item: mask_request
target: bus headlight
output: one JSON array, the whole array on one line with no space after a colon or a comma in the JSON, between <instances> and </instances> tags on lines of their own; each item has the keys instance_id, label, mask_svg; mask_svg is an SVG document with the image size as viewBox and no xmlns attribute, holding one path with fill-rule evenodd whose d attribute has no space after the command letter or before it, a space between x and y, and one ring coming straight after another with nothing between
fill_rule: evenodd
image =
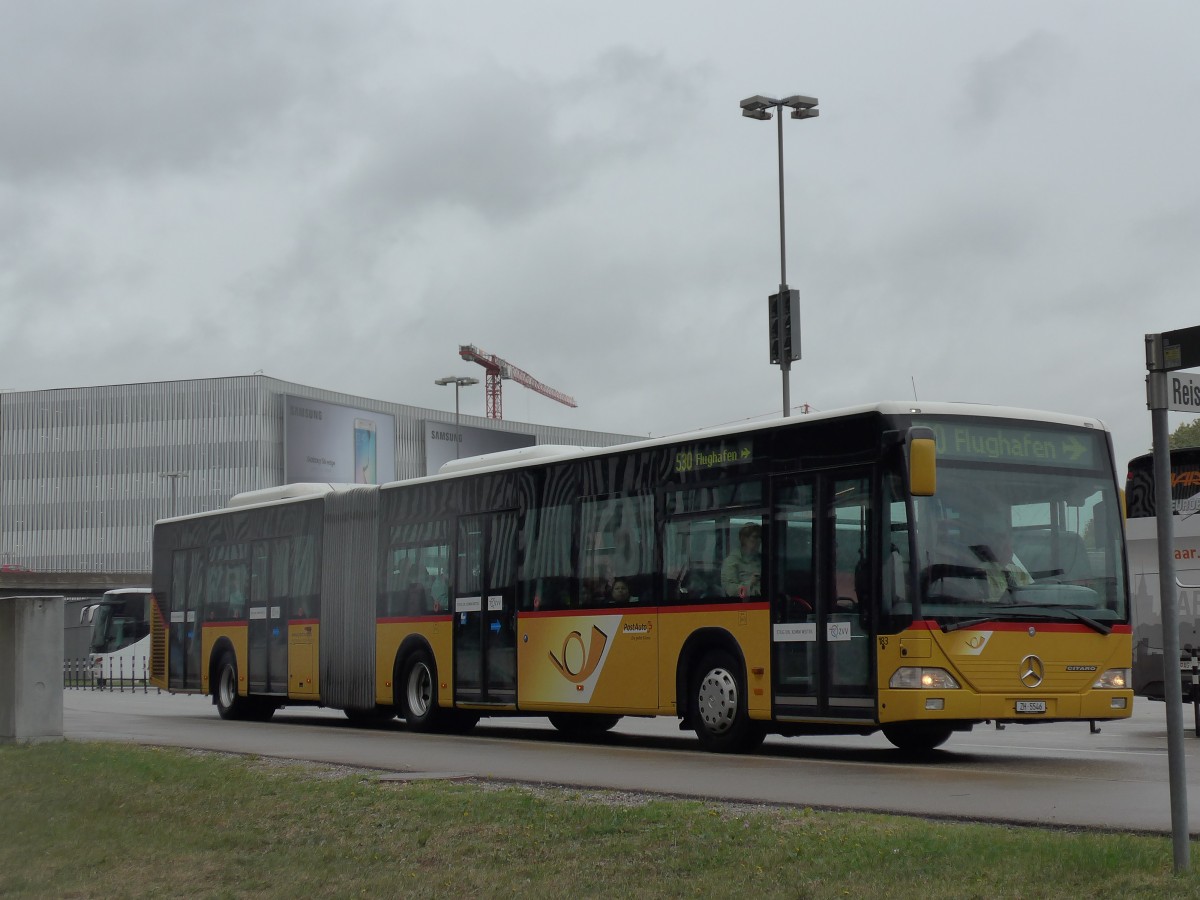
<instances>
[{"instance_id":1,"label":"bus headlight","mask_svg":"<svg viewBox=\"0 0 1200 900\"><path fill-rule=\"evenodd\" d=\"M889 681L889 687L896 689L958 689L960 686L950 673L943 668L921 667L901 667L894 672Z\"/></svg>"},{"instance_id":2,"label":"bus headlight","mask_svg":"<svg viewBox=\"0 0 1200 900\"><path fill-rule=\"evenodd\" d=\"M1127 690L1130 682L1130 669L1109 669L1102 673L1092 685L1093 689Z\"/></svg>"}]
</instances>

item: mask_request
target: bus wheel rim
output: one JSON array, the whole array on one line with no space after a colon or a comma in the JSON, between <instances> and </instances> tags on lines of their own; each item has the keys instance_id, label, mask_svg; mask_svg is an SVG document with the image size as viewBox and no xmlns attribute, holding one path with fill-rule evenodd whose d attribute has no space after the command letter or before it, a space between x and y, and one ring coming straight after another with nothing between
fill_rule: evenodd
<instances>
[{"instance_id":1,"label":"bus wheel rim","mask_svg":"<svg viewBox=\"0 0 1200 900\"><path fill-rule=\"evenodd\" d=\"M220 694L220 700L223 706L228 707L232 705L234 699L233 668L227 665L222 671L219 688Z\"/></svg>"},{"instance_id":2,"label":"bus wheel rim","mask_svg":"<svg viewBox=\"0 0 1200 900\"><path fill-rule=\"evenodd\" d=\"M726 732L732 727L738 706L738 688L736 680L729 672L723 669L712 669L701 681L698 694L699 714L705 727L710 733L719 734Z\"/></svg>"},{"instance_id":3,"label":"bus wheel rim","mask_svg":"<svg viewBox=\"0 0 1200 900\"><path fill-rule=\"evenodd\" d=\"M429 708L432 696L431 677L427 666L423 664L417 664L410 673L407 696L409 709L416 715L420 716L425 714Z\"/></svg>"}]
</instances>

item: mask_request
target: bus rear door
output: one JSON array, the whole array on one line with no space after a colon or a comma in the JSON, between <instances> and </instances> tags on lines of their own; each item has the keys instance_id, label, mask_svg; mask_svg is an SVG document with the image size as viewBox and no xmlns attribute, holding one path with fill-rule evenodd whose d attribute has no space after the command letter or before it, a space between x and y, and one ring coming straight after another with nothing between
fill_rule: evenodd
<instances>
[{"instance_id":1,"label":"bus rear door","mask_svg":"<svg viewBox=\"0 0 1200 900\"><path fill-rule=\"evenodd\" d=\"M454 630L455 702L516 705L516 631L517 515L514 510L460 518L457 529Z\"/></svg>"},{"instance_id":2,"label":"bus rear door","mask_svg":"<svg viewBox=\"0 0 1200 900\"><path fill-rule=\"evenodd\" d=\"M252 564L248 632L248 684L251 692L286 695L288 688L287 655L288 651L287 604L288 540L256 541L252 546Z\"/></svg>"}]
</instances>

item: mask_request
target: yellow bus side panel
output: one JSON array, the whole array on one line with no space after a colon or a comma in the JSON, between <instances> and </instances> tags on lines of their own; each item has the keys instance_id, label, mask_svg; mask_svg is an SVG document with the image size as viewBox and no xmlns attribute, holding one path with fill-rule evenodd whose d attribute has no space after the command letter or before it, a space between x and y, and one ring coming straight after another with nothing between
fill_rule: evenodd
<instances>
[{"instance_id":1,"label":"yellow bus side panel","mask_svg":"<svg viewBox=\"0 0 1200 900\"><path fill-rule=\"evenodd\" d=\"M319 672L319 625L314 622L288 623L288 697L296 699L317 700L320 695Z\"/></svg>"},{"instance_id":2,"label":"yellow bus side panel","mask_svg":"<svg viewBox=\"0 0 1200 900\"><path fill-rule=\"evenodd\" d=\"M424 639L433 651L438 680L438 705L444 708L453 707L452 623L448 620L436 621L378 622L376 626L376 668L375 683L376 703L385 706L394 705L396 697L396 686L393 682L397 657L400 647L409 636L417 635Z\"/></svg>"},{"instance_id":3,"label":"yellow bus side panel","mask_svg":"<svg viewBox=\"0 0 1200 900\"><path fill-rule=\"evenodd\" d=\"M733 607L721 610L689 608L680 609L664 608L660 617L659 691L661 714L677 715L676 678L680 654L688 639L699 629L713 629L726 632L734 638L740 647L745 660L747 680L748 708L751 719L769 719L771 711L770 619L768 609L764 605L752 607Z\"/></svg>"},{"instance_id":4,"label":"yellow bus side panel","mask_svg":"<svg viewBox=\"0 0 1200 900\"><path fill-rule=\"evenodd\" d=\"M584 615L522 616L518 622L518 707L530 710L567 710L583 708L609 712L654 712L660 703L656 678L659 650L659 616L656 610L624 611Z\"/></svg>"},{"instance_id":5,"label":"yellow bus side panel","mask_svg":"<svg viewBox=\"0 0 1200 900\"><path fill-rule=\"evenodd\" d=\"M228 639L234 650L238 676L238 694L244 696L248 694L247 667L248 657L247 653L248 627L244 624L236 624L230 625L222 624L205 624L202 629L201 657L202 661L201 682L201 692L206 695L211 694L213 687L210 683L210 672L214 661L213 656L215 645L223 638Z\"/></svg>"}]
</instances>

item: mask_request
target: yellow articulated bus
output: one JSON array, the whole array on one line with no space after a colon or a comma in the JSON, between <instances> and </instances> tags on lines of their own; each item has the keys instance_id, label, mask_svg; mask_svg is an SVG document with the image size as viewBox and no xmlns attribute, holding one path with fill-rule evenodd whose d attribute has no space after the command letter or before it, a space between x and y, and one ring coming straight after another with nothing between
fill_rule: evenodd
<instances>
[{"instance_id":1,"label":"yellow articulated bus","mask_svg":"<svg viewBox=\"0 0 1200 900\"><path fill-rule=\"evenodd\" d=\"M283 705L315 704L344 710L352 720L370 722L401 716L413 730L467 731L483 716L540 715L564 732L597 735L627 716L675 716L714 752L748 752L768 734L882 733L902 750L925 751L980 723L1094 722L1130 716L1131 636L1121 511L1110 437L1098 420L961 404L884 404L599 449L536 447L449 463L439 475L381 486L291 485L238 495L225 510L160 521L154 535L151 678L165 690L209 694L224 718L268 718Z\"/></svg>"}]
</instances>

